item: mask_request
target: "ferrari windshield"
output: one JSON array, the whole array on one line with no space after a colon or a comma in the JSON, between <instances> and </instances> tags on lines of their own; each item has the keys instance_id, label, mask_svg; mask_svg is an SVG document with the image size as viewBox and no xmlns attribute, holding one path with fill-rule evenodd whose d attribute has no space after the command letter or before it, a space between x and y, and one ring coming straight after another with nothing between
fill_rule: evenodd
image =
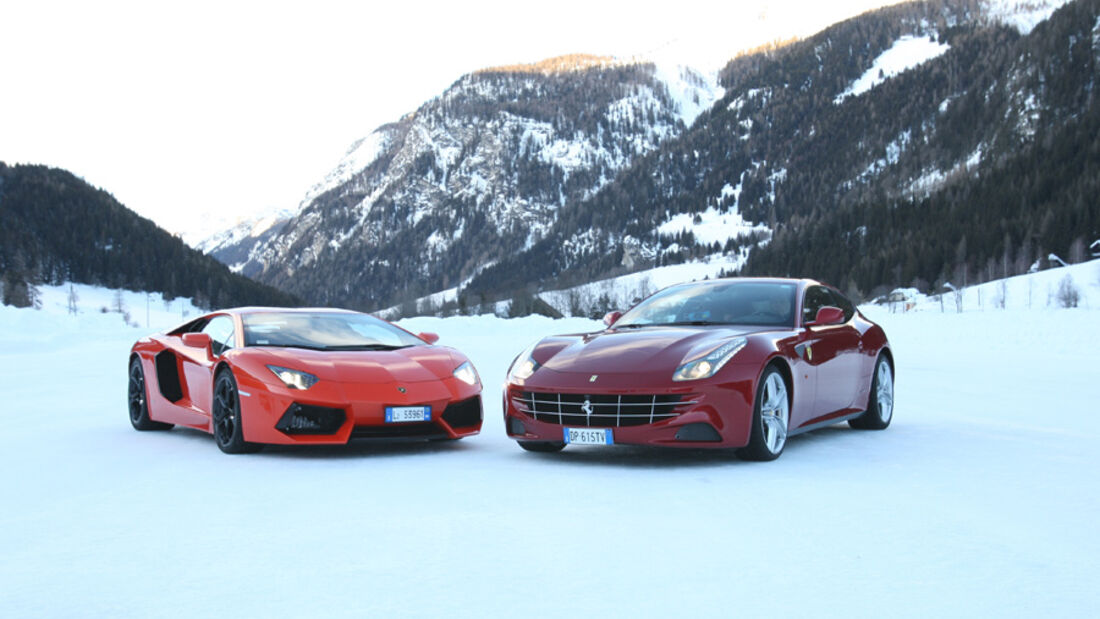
<instances>
[{"instance_id":1,"label":"ferrari windshield","mask_svg":"<svg viewBox=\"0 0 1100 619\"><path fill-rule=\"evenodd\" d=\"M736 280L720 280L713 282L685 284L670 287L649 297L627 312L612 326L616 329L660 325L753 325L794 327L795 283Z\"/></svg>"},{"instance_id":2,"label":"ferrari windshield","mask_svg":"<svg viewBox=\"0 0 1100 619\"><path fill-rule=\"evenodd\" d=\"M245 346L262 346L293 347L323 350L389 350L424 344L422 340L390 324L366 314L334 312L305 313L301 312L246 313L242 316Z\"/></svg>"}]
</instances>

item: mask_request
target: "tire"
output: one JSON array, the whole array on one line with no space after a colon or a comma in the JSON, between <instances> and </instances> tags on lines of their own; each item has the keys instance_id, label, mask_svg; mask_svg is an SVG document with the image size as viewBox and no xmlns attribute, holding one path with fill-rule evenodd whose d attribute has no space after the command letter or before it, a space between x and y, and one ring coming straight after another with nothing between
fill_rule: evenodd
<instances>
[{"instance_id":1,"label":"tire","mask_svg":"<svg viewBox=\"0 0 1100 619\"><path fill-rule=\"evenodd\" d=\"M139 357L134 357L131 361L129 368L128 409L130 421L135 430L142 431L161 431L173 428L173 424L154 421L149 417L148 404L148 394L142 365Z\"/></svg>"},{"instance_id":2,"label":"tire","mask_svg":"<svg viewBox=\"0 0 1100 619\"><path fill-rule=\"evenodd\" d=\"M234 454L253 453L261 449L262 445L246 442L243 438L239 393L235 379L231 371L227 370L221 370L215 380L214 393L212 405L212 428L216 444L223 453Z\"/></svg>"},{"instance_id":3,"label":"tire","mask_svg":"<svg viewBox=\"0 0 1100 619\"><path fill-rule=\"evenodd\" d=\"M864 413L848 422L851 428L869 430L881 430L888 427L892 419L894 397L893 370L885 355L880 353L877 359L873 375L867 408Z\"/></svg>"},{"instance_id":4,"label":"tire","mask_svg":"<svg viewBox=\"0 0 1100 619\"><path fill-rule=\"evenodd\" d=\"M517 441L518 445L523 449L527 451L539 453L553 453L561 451L565 446L565 442L550 442L528 441Z\"/></svg>"},{"instance_id":5,"label":"tire","mask_svg":"<svg viewBox=\"0 0 1100 619\"><path fill-rule=\"evenodd\" d=\"M770 365L763 373L758 384L752 420L749 445L737 451L737 456L745 460L758 461L771 461L779 457L785 448L790 418L790 407L789 386L780 371L775 365Z\"/></svg>"}]
</instances>

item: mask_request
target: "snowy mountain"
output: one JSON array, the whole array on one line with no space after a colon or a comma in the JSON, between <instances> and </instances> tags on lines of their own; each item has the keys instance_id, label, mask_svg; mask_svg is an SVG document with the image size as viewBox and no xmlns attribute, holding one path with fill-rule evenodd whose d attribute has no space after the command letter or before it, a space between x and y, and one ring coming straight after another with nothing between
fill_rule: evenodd
<instances>
[{"instance_id":1,"label":"snowy mountain","mask_svg":"<svg viewBox=\"0 0 1100 619\"><path fill-rule=\"evenodd\" d=\"M234 273L223 264L184 244L181 240L125 207L105 190L94 187L68 171L39 165L7 165L0 161L0 294L4 303L20 306L34 303L35 286L66 281L123 289L161 292L171 297L190 297L202 306L265 305L288 305L300 302L297 298Z\"/></svg>"},{"instance_id":2,"label":"snowy mountain","mask_svg":"<svg viewBox=\"0 0 1100 619\"><path fill-rule=\"evenodd\" d=\"M1051 250L1079 262L1083 246L1100 236L1100 206L1089 197L1099 192L1100 109L1093 96L1099 54L1098 2L939 0L895 5L836 24L810 38L765 46L732 59L715 82L667 65L578 56L472 73L420 109L356 142L339 165L309 192L296 214L242 227L207 248L239 272L299 294L313 303L345 305L367 309L449 303L469 307L549 290L561 290L657 267L694 262L749 274L805 275L827 280L862 298L902 284L927 288L947 280L976 281L1023 270Z\"/></svg>"},{"instance_id":3,"label":"snowy mountain","mask_svg":"<svg viewBox=\"0 0 1100 619\"><path fill-rule=\"evenodd\" d=\"M587 56L570 56L528 65L492 68L467 75L420 109L356 142L336 168L311 190L292 219L268 218L258 226L251 222L205 244L203 248L239 272L321 303L373 308L403 298L452 286L475 274L482 267L541 240L562 206L589 198L628 165L680 133L722 93L721 87L689 69Z\"/></svg>"},{"instance_id":4,"label":"snowy mountain","mask_svg":"<svg viewBox=\"0 0 1100 619\"><path fill-rule=\"evenodd\" d=\"M807 39L764 48L734 59L720 74L725 95L688 130L632 164L593 196L559 209L556 224L541 241L484 269L464 288L471 297L506 298L519 290L564 288L632 271L723 254L731 262L751 245L744 273L815 276L861 296L912 282L927 288L941 280L986 280L1009 269L1017 274L1051 250L1081 261L1083 247L1100 236L1100 207L1092 198L1100 189L1100 104L1093 95L1100 70L1100 4L1094 0L1016 4L949 0L895 5L841 22ZM720 215L746 224L723 231L704 225L687 234L668 234L688 218L697 224ZM770 232L749 232L762 223Z\"/></svg>"}]
</instances>

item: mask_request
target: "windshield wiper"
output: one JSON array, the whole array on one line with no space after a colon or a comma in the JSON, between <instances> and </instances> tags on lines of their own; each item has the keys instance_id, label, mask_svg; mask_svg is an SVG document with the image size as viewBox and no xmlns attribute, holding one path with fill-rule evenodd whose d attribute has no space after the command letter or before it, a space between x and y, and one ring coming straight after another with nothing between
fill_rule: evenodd
<instances>
[{"instance_id":1,"label":"windshield wiper","mask_svg":"<svg viewBox=\"0 0 1100 619\"><path fill-rule=\"evenodd\" d=\"M732 324L734 323L699 320L694 321L682 321L663 323L661 324L668 326L703 326L726 325Z\"/></svg>"},{"instance_id":2,"label":"windshield wiper","mask_svg":"<svg viewBox=\"0 0 1100 619\"><path fill-rule=\"evenodd\" d=\"M400 349L409 347L405 345L365 344L357 345L345 345L327 346L322 350L333 351L388 351Z\"/></svg>"},{"instance_id":3,"label":"windshield wiper","mask_svg":"<svg viewBox=\"0 0 1100 619\"><path fill-rule=\"evenodd\" d=\"M266 343L262 344L256 343L258 344L248 344L248 346L253 347L291 348L294 348L319 351L329 350L326 347L301 344L285 343Z\"/></svg>"}]
</instances>

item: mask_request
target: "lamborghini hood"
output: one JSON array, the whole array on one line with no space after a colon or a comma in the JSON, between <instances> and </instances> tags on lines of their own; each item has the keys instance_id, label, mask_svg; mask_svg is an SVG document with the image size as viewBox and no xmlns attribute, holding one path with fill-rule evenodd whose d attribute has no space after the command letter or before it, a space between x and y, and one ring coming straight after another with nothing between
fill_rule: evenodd
<instances>
[{"instance_id":1,"label":"lamborghini hood","mask_svg":"<svg viewBox=\"0 0 1100 619\"><path fill-rule=\"evenodd\" d=\"M384 383L391 382L412 383L438 380L451 377L455 368L467 359L450 348L438 346L414 346L390 351L320 351L290 348L255 348L263 358L261 362L307 372L315 375L321 380L345 383Z\"/></svg>"}]
</instances>

